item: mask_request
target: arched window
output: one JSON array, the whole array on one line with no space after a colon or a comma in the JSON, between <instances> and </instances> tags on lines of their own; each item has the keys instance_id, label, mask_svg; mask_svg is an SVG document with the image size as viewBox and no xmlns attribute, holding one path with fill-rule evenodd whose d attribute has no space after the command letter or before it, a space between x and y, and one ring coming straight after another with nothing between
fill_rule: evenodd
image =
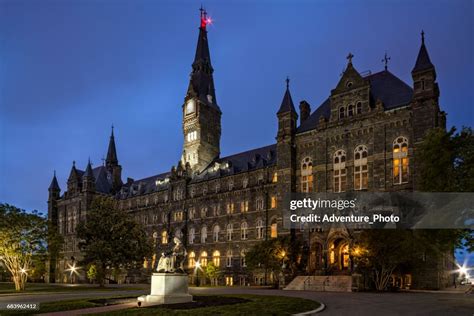
<instances>
[{"instance_id":1,"label":"arched window","mask_svg":"<svg viewBox=\"0 0 474 316\"><path fill-rule=\"evenodd\" d=\"M346 159L346 154L344 150L337 150L334 154L334 192L344 192L346 188L346 169L345 165Z\"/></svg>"},{"instance_id":2,"label":"arched window","mask_svg":"<svg viewBox=\"0 0 474 316\"><path fill-rule=\"evenodd\" d=\"M195 227L194 229L193 227L189 229L188 239L189 243L189 244L193 244L195 239Z\"/></svg>"},{"instance_id":3,"label":"arched window","mask_svg":"<svg viewBox=\"0 0 474 316\"><path fill-rule=\"evenodd\" d=\"M228 250L226 254L226 265L227 267L231 267L232 265L232 257L233 255L232 250Z\"/></svg>"},{"instance_id":4,"label":"arched window","mask_svg":"<svg viewBox=\"0 0 474 316\"><path fill-rule=\"evenodd\" d=\"M219 237L220 227L217 225L216 225L213 230L213 240L214 242L218 242L219 241Z\"/></svg>"},{"instance_id":5,"label":"arched window","mask_svg":"<svg viewBox=\"0 0 474 316\"><path fill-rule=\"evenodd\" d=\"M256 223L257 239L262 239L264 235L264 228L263 221L262 219L258 219Z\"/></svg>"},{"instance_id":6,"label":"arched window","mask_svg":"<svg viewBox=\"0 0 474 316\"><path fill-rule=\"evenodd\" d=\"M339 119L343 119L345 115L345 109L344 107L340 107L339 110Z\"/></svg>"},{"instance_id":7,"label":"arched window","mask_svg":"<svg viewBox=\"0 0 474 316\"><path fill-rule=\"evenodd\" d=\"M307 157L302 160L301 167L301 191L304 192L312 192L313 190L313 186L312 159L309 157Z\"/></svg>"},{"instance_id":8,"label":"arched window","mask_svg":"<svg viewBox=\"0 0 474 316\"><path fill-rule=\"evenodd\" d=\"M401 136L394 140L393 145L393 183L398 184L407 183L408 181L409 170L408 149L408 142L407 138Z\"/></svg>"},{"instance_id":9,"label":"arched window","mask_svg":"<svg viewBox=\"0 0 474 316\"><path fill-rule=\"evenodd\" d=\"M241 227L241 238L242 240L246 240L248 236L248 226L247 222L242 222Z\"/></svg>"},{"instance_id":10,"label":"arched window","mask_svg":"<svg viewBox=\"0 0 474 316\"><path fill-rule=\"evenodd\" d=\"M362 112L362 104L361 102L357 102L356 105L356 114L361 114Z\"/></svg>"},{"instance_id":11,"label":"arched window","mask_svg":"<svg viewBox=\"0 0 474 316\"><path fill-rule=\"evenodd\" d=\"M188 267L190 268L194 268L196 263L196 257L195 252L191 251L189 254L188 259Z\"/></svg>"},{"instance_id":12,"label":"arched window","mask_svg":"<svg viewBox=\"0 0 474 316\"><path fill-rule=\"evenodd\" d=\"M161 238L162 244L167 244L168 242L168 235L167 231L163 231L161 234Z\"/></svg>"},{"instance_id":13,"label":"arched window","mask_svg":"<svg viewBox=\"0 0 474 316\"><path fill-rule=\"evenodd\" d=\"M233 230L233 225L234 224L231 223L227 224L227 240L230 241L232 240Z\"/></svg>"},{"instance_id":14,"label":"arched window","mask_svg":"<svg viewBox=\"0 0 474 316\"><path fill-rule=\"evenodd\" d=\"M354 107L352 104L348 106L348 117L352 117L354 114Z\"/></svg>"},{"instance_id":15,"label":"arched window","mask_svg":"<svg viewBox=\"0 0 474 316\"><path fill-rule=\"evenodd\" d=\"M208 256L206 251L202 251L204 252L201 252L200 259L200 264L202 267L206 267L207 265L207 260L208 260L207 256Z\"/></svg>"},{"instance_id":16,"label":"arched window","mask_svg":"<svg viewBox=\"0 0 474 316\"><path fill-rule=\"evenodd\" d=\"M366 145L357 146L354 152L354 189L359 190L368 189L368 165L367 161L368 151Z\"/></svg>"},{"instance_id":17,"label":"arched window","mask_svg":"<svg viewBox=\"0 0 474 316\"><path fill-rule=\"evenodd\" d=\"M213 264L217 267L221 266L220 265L220 252L217 250L216 249L213 253Z\"/></svg>"},{"instance_id":18,"label":"arched window","mask_svg":"<svg viewBox=\"0 0 474 316\"><path fill-rule=\"evenodd\" d=\"M207 237L207 227L205 226L203 226L201 230L201 243L204 243L202 244L206 243Z\"/></svg>"},{"instance_id":19,"label":"arched window","mask_svg":"<svg viewBox=\"0 0 474 316\"><path fill-rule=\"evenodd\" d=\"M242 250L240 254L241 260L241 267L246 267L246 251L244 250Z\"/></svg>"},{"instance_id":20,"label":"arched window","mask_svg":"<svg viewBox=\"0 0 474 316\"><path fill-rule=\"evenodd\" d=\"M271 236L269 237L273 238L277 238L278 236L278 225L276 220L275 218L272 222L271 227Z\"/></svg>"}]
</instances>

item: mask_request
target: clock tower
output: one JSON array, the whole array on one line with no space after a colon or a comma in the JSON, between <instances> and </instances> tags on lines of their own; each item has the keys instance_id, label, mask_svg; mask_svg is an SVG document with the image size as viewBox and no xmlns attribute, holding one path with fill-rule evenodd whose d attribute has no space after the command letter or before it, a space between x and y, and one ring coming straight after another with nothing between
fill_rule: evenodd
<instances>
[{"instance_id":1,"label":"clock tower","mask_svg":"<svg viewBox=\"0 0 474 316\"><path fill-rule=\"evenodd\" d=\"M211 63L206 26L211 23L211 19L207 15L205 10L201 8L201 21L199 29L199 34L195 57L192 67L188 89L182 108L183 112L183 132L184 140L183 151L181 160L184 165L188 162L193 171L200 172L210 164L214 160L219 157L220 151L221 121L221 111L217 103L215 92L213 77L213 69Z\"/></svg>"}]
</instances>

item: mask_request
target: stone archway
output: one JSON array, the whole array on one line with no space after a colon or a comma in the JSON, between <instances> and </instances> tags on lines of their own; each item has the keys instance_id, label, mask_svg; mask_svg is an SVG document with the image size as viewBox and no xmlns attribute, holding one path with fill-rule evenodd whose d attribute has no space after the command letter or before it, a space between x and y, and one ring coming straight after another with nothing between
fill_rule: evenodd
<instances>
[{"instance_id":1,"label":"stone archway","mask_svg":"<svg viewBox=\"0 0 474 316\"><path fill-rule=\"evenodd\" d=\"M328 267L331 272L336 273L350 270L350 264L349 247L350 243L348 239L340 236L339 236L328 242Z\"/></svg>"}]
</instances>

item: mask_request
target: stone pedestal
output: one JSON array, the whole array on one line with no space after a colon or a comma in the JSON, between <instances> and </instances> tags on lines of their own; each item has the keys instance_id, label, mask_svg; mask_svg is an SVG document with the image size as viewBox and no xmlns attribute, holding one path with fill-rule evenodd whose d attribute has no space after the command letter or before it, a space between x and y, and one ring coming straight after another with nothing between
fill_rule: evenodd
<instances>
[{"instance_id":1,"label":"stone pedestal","mask_svg":"<svg viewBox=\"0 0 474 316\"><path fill-rule=\"evenodd\" d=\"M192 302L192 296L188 292L188 278L187 274L169 273L153 273L151 281L151 294L138 297L138 306L145 306L165 304L171 304Z\"/></svg>"}]
</instances>

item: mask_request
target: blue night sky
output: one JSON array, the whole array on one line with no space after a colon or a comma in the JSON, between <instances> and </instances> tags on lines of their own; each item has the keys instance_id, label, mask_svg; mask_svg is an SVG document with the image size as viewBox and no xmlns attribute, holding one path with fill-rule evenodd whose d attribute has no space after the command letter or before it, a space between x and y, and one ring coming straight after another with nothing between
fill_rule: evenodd
<instances>
[{"instance_id":1,"label":"blue night sky","mask_svg":"<svg viewBox=\"0 0 474 316\"><path fill-rule=\"evenodd\" d=\"M0 202L7 202L22 208L46 211L47 189L55 169L63 190L73 161L84 170L89 156L97 167L106 152L111 124L114 123L119 160L123 168L123 176L137 179L169 170L180 158L182 142L181 127L181 107L187 87L198 34L200 1L113 1L109 0L47 1L0 0ZM382 59L386 50L391 57L389 70L411 85L411 72L420 44L420 30L425 29L427 47L437 71L441 94L440 105L448 114L448 126L473 126L473 55L473 1L265 1L256 1L208 1L204 3L214 21L208 33L215 76L217 99L223 112L221 152L225 155L273 143L276 135L276 112L283 96L286 75L291 77L291 90L294 102L306 99L314 110L334 88L345 65L348 52L355 54L354 65L360 72L368 70L375 72L383 69Z\"/></svg>"}]
</instances>

